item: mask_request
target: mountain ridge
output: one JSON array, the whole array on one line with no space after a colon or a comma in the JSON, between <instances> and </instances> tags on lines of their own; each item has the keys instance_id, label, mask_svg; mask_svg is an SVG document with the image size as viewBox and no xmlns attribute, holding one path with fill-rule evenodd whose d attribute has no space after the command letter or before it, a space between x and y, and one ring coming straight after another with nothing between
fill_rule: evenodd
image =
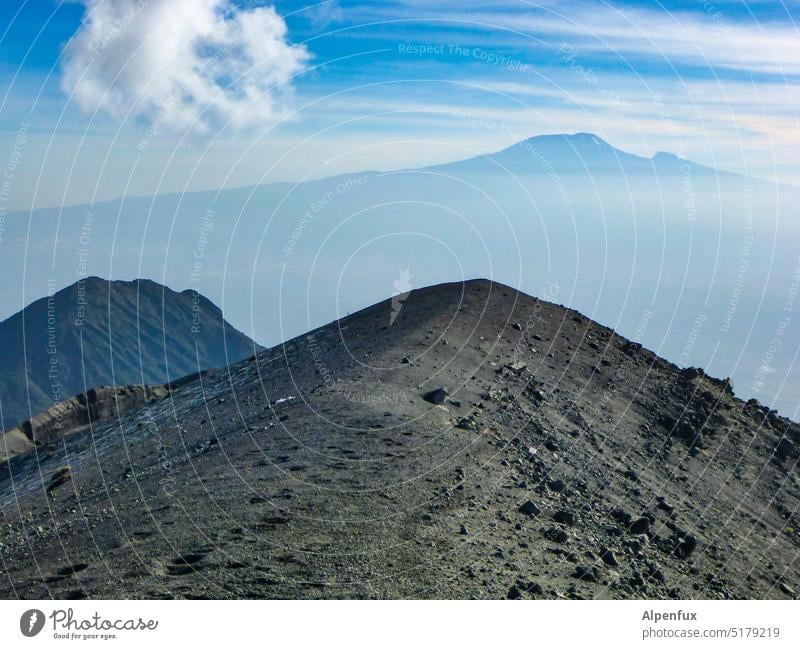
<instances>
[{"instance_id":1,"label":"mountain ridge","mask_svg":"<svg viewBox=\"0 0 800 649\"><path fill-rule=\"evenodd\" d=\"M614 146L596 134L585 132L579 132L572 134L555 133L532 136L498 151L449 163L434 165L422 170L437 170L448 169L475 172L499 171L526 174L544 174L548 173L592 175L603 174L650 174L656 177L679 174L690 175L695 174L714 175L722 179L747 179L757 183L775 184L770 181L761 180L699 164L670 152L660 151L650 157L634 154Z\"/></svg>"},{"instance_id":2,"label":"mountain ridge","mask_svg":"<svg viewBox=\"0 0 800 649\"><path fill-rule=\"evenodd\" d=\"M96 276L90 276L43 298L35 300L0 324L0 339L4 344L0 352L0 402L3 418L3 428L7 430L45 410L52 405L102 385L160 385L192 373L221 366L253 354L258 348L255 343L226 322L220 309L205 297L190 290L178 293L152 280L146 279L108 281Z\"/></svg>"},{"instance_id":3,"label":"mountain ridge","mask_svg":"<svg viewBox=\"0 0 800 649\"><path fill-rule=\"evenodd\" d=\"M796 597L800 583L797 525L800 428L757 404L732 397L729 384L692 368L682 369L573 311L486 280L413 289L396 312L392 297L173 391L170 396L65 439L62 447L14 458L0 469L0 524L6 575L0 591L21 598L393 598L700 599ZM89 544L84 518L92 522Z\"/></svg>"},{"instance_id":4,"label":"mountain ridge","mask_svg":"<svg viewBox=\"0 0 800 649\"><path fill-rule=\"evenodd\" d=\"M621 159L634 159L641 162L654 163L660 158L669 158L676 159L706 173L718 174L724 178L745 178L756 183L769 185L796 192L800 187L793 185L751 176L698 163L669 151L659 151L649 157L629 152L619 148L594 133L581 131L573 133L549 133L530 136L504 148L466 158L439 163L393 169L360 169L302 181L283 180L256 184L251 183L225 188L225 191L237 192L241 191L250 192L262 187L293 187L299 184L329 183L333 181L349 179L357 175L379 175L403 172L436 170L456 165L458 166L480 160L493 159L516 148L551 141L566 142L567 146L574 146L578 143L594 139L601 145L614 151L616 156ZM138 194L115 197L93 203L93 205L116 205L123 201L151 199L155 196L162 198L178 198L188 193L192 194L213 196L220 190L210 189L199 189L186 192L168 192L156 194ZM7 215L7 219L28 214L29 210L12 210ZM65 206L56 205L49 206L36 207L35 210L57 210ZM76 202L66 206L73 208L84 206L86 203Z\"/></svg>"}]
</instances>

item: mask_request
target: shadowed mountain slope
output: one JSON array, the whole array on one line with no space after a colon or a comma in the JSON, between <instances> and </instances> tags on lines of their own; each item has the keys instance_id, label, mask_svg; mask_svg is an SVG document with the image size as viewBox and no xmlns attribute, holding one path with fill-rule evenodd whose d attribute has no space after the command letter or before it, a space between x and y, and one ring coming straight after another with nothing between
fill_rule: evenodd
<instances>
[{"instance_id":1,"label":"shadowed mountain slope","mask_svg":"<svg viewBox=\"0 0 800 649\"><path fill-rule=\"evenodd\" d=\"M66 440L63 449L12 458L0 476L0 594L6 597L489 598L760 598L795 597L800 581L798 519L798 426L755 403L735 399L730 384L692 369L682 370L579 314L485 280L434 286L395 297L266 351L221 373L189 381L161 400Z\"/></svg>"},{"instance_id":2,"label":"shadowed mountain slope","mask_svg":"<svg viewBox=\"0 0 800 649\"><path fill-rule=\"evenodd\" d=\"M225 322L221 311L202 295L190 290L179 293L149 280L111 281L90 277L54 294L36 301L0 324L0 405L2 409L2 428L8 430L57 403L101 385L160 384L206 369L222 367L251 355L258 349L249 338Z\"/></svg>"}]
</instances>

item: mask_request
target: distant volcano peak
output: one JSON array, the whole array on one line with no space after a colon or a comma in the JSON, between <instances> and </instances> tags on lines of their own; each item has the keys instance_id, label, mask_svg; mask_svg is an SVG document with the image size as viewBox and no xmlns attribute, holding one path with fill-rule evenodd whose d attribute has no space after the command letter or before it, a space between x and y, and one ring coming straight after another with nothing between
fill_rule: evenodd
<instances>
[{"instance_id":1,"label":"distant volcano peak","mask_svg":"<svg viewBox=\"0 0 800 649\"><path fill-rule=\"evenodd\" d=\"M546 134L533 136L494 153L435 167L432 169L444 169L450 172L465 171L476 173L546 174L555 173L562 175L592 176L597 175L625 178L632 176L666 176L677 177L684 165L690 165L693 174L714 174L725 176L729 174L696 164L669 152L658 152L652 157L634 154L615 147L598 135L588 132L577 132L572 134Z\"/></svg>"},{"instance_id":2,"label":"distant volcano peak","mask_svg":"<svg viewBox=\"0 0 800 649\"><path fill-rule=\"evenodd\" d=\"M519 144L531 143L529 144L544 143L558 143L579 147L588 145L612 149L615 148L602 138L595 134L587 132L578 132L573 134L546 134L529 137Z\"/></svg>"},{"instance_id":3,"label":"distant volcano peak","mask_svg":"<svg viewBox=\"0 0 800 649\"><path fill-rule=\"evenodd\" d=\"M662 160L666 161L668 160L672 161L676 160L680 160L680 157L673 153L664 151L659 151L651 158L657 161Z\"/></svg>"}]
</instances>

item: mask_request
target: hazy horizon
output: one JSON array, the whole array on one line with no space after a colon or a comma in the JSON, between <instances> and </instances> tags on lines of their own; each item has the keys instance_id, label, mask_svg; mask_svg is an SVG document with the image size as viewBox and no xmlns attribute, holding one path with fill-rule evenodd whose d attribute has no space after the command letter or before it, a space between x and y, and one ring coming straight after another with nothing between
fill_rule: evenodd
<instances>
[{"instance_id":1,"label":"hazy horizon","mask_svg":"<svg viewBox=\"0 0 800 649\"><path fill-rule=\"evenodd\" d=\"M793 350L800 347L800 334L791 320L795 291L800 132L797 107L800 69L795 10L790 5L653 3L644 0L492 3L404 0L370 3L352 0L249 2L234 0L85 0L50 5L13 0L0 31L0 149L8 151L0 191L0 246L8 279L0 288L0 318L90 273L110 279L150 278L180 290L196 288L221 307L232 324L263 344L274 344L390 295L396 282L417 286L484 276L538 296L557 283L563 303L644 343L673 361L733 376L742 395L755 395L796 417L800 379Z\"/></svg>"}]
</instances>

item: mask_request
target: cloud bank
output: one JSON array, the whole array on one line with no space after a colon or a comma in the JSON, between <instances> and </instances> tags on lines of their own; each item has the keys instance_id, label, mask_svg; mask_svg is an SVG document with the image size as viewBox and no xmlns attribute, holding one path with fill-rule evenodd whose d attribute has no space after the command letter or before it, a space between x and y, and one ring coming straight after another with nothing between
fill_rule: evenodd
<instances>
[{"instance_id":1,"label":"cloud bank","mask_svg":"<svg viewBox=\"0 0 800 649\"><path fill-rule=\"evenodd\" d=\"M271 124L285 115L293 76L304 70L310 55L304 46L292 46L288 41L286 24L272 7L241 8L227 0L80 0L87 8L83 23L64 51L61 86L79 106L88 112L105 111L118 116L141 116L153 123L183 129L206 132L227 124L236 129Z\"/></svg>"}]
</instances>

